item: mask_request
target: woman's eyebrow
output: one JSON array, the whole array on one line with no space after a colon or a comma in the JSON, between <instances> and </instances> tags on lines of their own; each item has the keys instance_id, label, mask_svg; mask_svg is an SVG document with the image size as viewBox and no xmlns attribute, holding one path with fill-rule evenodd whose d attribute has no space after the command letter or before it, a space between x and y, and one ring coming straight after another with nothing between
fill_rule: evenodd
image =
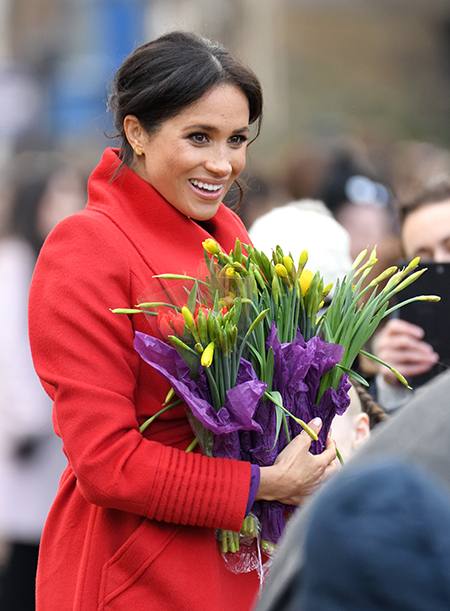
<instances>
[{"instance_id":1,"label":"woman's eyebrow","mask_svg":"<svg viewBox=\"0 0 450 611\"><path fill-rule=\"evenodd\" d=\"M193 124L195 125L187 126L185 129L188 131L195 130L215 132L218 132L219 130L217 127L204 124ZM239 134L249 132L249 130L248 126L244 126L244 127L234 130L233 133Z\"/></svg>"}]
</instances>

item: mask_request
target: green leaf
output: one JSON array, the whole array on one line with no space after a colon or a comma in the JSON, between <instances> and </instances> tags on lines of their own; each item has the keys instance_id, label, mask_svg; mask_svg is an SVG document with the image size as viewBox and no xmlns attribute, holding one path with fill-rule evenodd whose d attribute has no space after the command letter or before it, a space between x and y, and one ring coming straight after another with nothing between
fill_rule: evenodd
<instances>
[{"instance_id":1,"label":"green leaf","mask_svg":"<svg viewBox=\"0 0 450 611\"><path fill-rule=\"evenodd\" d=\"M341 369L346 373L353 379L360 383L362 385L367 387L370 385L369 384L366 379L354 371L346 367L345 367L338 363L336 366L337 368Z\"/></svg>"}]
</instances>

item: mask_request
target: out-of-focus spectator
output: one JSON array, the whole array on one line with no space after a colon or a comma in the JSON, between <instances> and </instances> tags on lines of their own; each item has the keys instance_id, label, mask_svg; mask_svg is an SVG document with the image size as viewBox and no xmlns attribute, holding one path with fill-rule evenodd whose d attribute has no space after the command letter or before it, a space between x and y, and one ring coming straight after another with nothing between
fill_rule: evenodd
<instances>
[{"instance_id":1,"label":"out-of-focus spectator","mask_svg":"<svg viewBox=\"0 0 450 611\"><path fill-rule=\"evenodd\" d=\"M346 228L349 233L351 242L350 251L353 260L364 248L378 246L379 253L385 248L392 248L390 242L396 238L396 222L395 211L390 190L353 158L349 152L342 150L334 154L324 175L319 190L319 197L327 206L341 225Z\"/></svg>"},{"instance_id":2,"label":"out-of-focus spectator","mask_svg":"<svg viewBox=\"0 0 450 611\"><path fill-rule=\"evenodd\" d=\"M306 531L304 567L301 572L294 572L275 606L262 608L280 611L337 611L343 609L347 611L402 611L447 610L450 606L450 498L435 481L416 467L399 461L382 461L348 472L344 472L327 486L317 498ZM290 534L295 539L295 529Z\"/></svg>"},{"instance_id":3,"label":"out-of-focus spectator","mask_svg":"<svg viewBox=\"0 0 450 611\"><path fill-rule=\"evenodd\" d=\"M409 260L417 256L421 256L421 262L431 261L450 263L450 176L441 176L431 181L401 206L401 240L404 256ZM424 341L424 332L422 328L399 318L392 318L381 331L376 342L376 350L380 358L394 367L407 378L414 388L414 378L427 372L438 362L439 356L428 343ZM377 377L377 399L387 409L392 411L400 406L407 398L409 391L402 386L391 371L383 367Z\"/></svg>"},{"instance_id":4,"label":"out-of-focus spectator","mask_svg":"<svg viewBox=\"0 0 450 611\"><path fill-rule=\"evenodd\" d=\"M355 451L370 438L371 430L378 424L389 417L374 400L372 396L368 393L360 383L352 380L352 386L349 392L351 400L350 404L346 411L341 415L336 415L333 420L331 427L331 436L335 442L342 459L345 464Z\"/></svg>"},{"instance_id":5,"label":"out-of-focus spectator","mask_svg":"<svg viewBox=\"0 0 450 611\"><path fill-rule=\"evenodd\" d=\"M28 343L27 322L27 302L29 285L38 253L47 234L59 220L84 206L86 198L85 180L80 172L61 162L56 154L30 152L21 154L14 160L11 172L13 196L7 235L0 241L0 283L2 295L0 306L0 537L6 543L6 564L1 571L0 590L0 610L5 611L31 611L34 607L35 577L39 542L45 519L56 492L60 476L67 462L62 451L60 439L53 432L51 415L52 405L35 372Z\"/></svg>"}]
</instances>

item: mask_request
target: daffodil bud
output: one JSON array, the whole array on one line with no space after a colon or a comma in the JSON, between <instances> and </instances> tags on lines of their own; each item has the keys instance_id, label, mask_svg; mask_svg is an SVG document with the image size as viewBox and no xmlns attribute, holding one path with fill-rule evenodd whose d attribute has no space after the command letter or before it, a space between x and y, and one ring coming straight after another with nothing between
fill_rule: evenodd
<instances>
[{"instance_id":1,"label":"daffodil bud","mask_svg":"<svg viewBox=\"0 0 450 611\"><path fill-rule=\"evenodd\" d=\"M236 239L234 251L234 256L236 260L236 261L240 262L242 257L242 246L240 241L237 237Z\"/></svg>"},{"instance_id":2,"label":"daffodil bud","mask_svg":"<svg viewBox=\"0 0 450 611\"><path fill-rule=\"evenodd\" d=\"M387 293L393 289L394 287L398 285L404 276L404 273L401 271L399 271L393 275L389 280L382 292L383 293Z\"/></svg>"},{"instance_id":3,"label":"daffodil bud","mask_svg":"<svg viewBox=\"0 0 450 611\"><path fill-rule=\"evenodd\" d=\"M287 256L283 256L283 264L289 274L293 268L293 261L291 257Z\"/></svg>"},{"instance_id":4,"label":"daffodil bud","mask_svg":"<svg viewBox=\"0 0 450 611\"><path fill-rule=\"evenodd\" d=\"M439 302L441 299L441 297L434 295L423 295L416 298L418 299L416 300L420 301L435 302Z\"/></svg>"},{"instance_id":5,"label":"daffodil bud","mask_svg":"<svg viewBox=\"0 0 450 611\"><path fill-rule=\"evenodd\" d=\"M232 347L235 347L237 343L238 335L238 329L236 325L234 325L231 327L230 334L230 343Z\"/></svg>"},{"instance_id":6,"label":"daffodil bud","mask_svg":"<svg viewBox=\"0 0 450 611\"><path fill-rule=\"evenodd\" d=\"M227 334L223 326L220 330L219 340L221 349L223 353L227 356L229 355L230 348Z\"/></svg>"},{"instance_id":7,"label":"daffodil bud","mask_svg":"<svg viewBox=\"0 0 450 611\"><path fill-rule=\"evenodd\" d=\"M286 268L283 264L276 264L275 267L276 274L281 278L285 278L288 276L288 272Z\"/></svg>"},{"instance_id":8,"label":"daffodil bud","mask_svg":"<svg viewBox=\"0 0 450 611\"><path fill-rule=\"evenodd\" d=\"M263 321L270 309L269 308L265 310L264 310L258 314L257 318L254 320L248 331L248 335L249 334Z\"/></svg>"},{"instance_id":9,"label":"daffodil bud","mask_svg":"<svg viewBox=\"0 0 450 611\"><path fill-rule=\"evenodd\" d=\"M420 256L418 256L411 260L407 267L407 270L411 271L417 267L420 261Z\"/></svg>"},{"instance_id":10,"label":"daffodil bud","mask_svg":"<svg viewBox=\"0 0 450 611\"><path fill-rule=\"evenodd\" d=\"M227 267L225 273L226 277L231 278L233 278L237 276L237 273L233 267Z\"/></svg>"},{"instance_id":11,"label":"daffodil bud","mask_svg":"<svg viewBox=\"0 0 450 611\"><path fill-rule=\"evenodd\" d=\"M388 278L389 278L399 269L395 266L392 266L383 271L380 275L370 282L369 286L374 287Z\"/></svg>"},{"instance_id":12,"label":"daffodil bud","mask_svg":"<svg viewBox=\"0 0 450 611\"><path fill-rule=\"evenodd\" d=\"M215 328L214 323L215 318L212 312L211 311L208 313L207 320L208 336L211 341L215 340L216 336Z\"/></svg>"},{"instance_id":13,"label":"daffodil bud","mask_svg":"<svg viewBox=\"0 0 450 611\"><path fill-rule=\"evenodd\" d=\"M234 270L241 274L245 275L247 274L247 270L240 262L236 261L233 264L233 266Z\"/></svg>"},{"instance_id":14,"label":"daffodil bud","mask_svg":"<svg viewBox=\"0 0 450 611\"><path fill-rule=\"evenodd\" d=\"M220 252L220 248L216 241L210 238L208 238L203 242L202 243L203 247L209 254L214 255L218 254Z\"/></svg>"},{"instance_id":15,"label":"daffodil bud","mask_svg":"<svg viewBox=\"0 0 450 611\"><path fill-rule=\"evenodd\" d=\"M277 274L274 274L272 280L272 293L275 304L277 304L279 300L280 294L280 286Z\"/></svg>"},{"instance_id":16,"label":"daffodil bud","mask_svg":"<svg viewBox=\"0 0 450 611\"><path fill-rule=\"evenodd\" d=\"M424 268L420 270L411 274L411 275L406 278L397 286L396 291L397 292L402 290L411 284L421 276L427 269L428 268Z\"/></svg>"},{"instance_id":17,"label":"daffodil bud","mask_svg":"<svg viewBox=\"0 0 450 611\"><path fill-rule=\"evenodd\" d=\"M194 320L191 312L190 311L187 307L188 306L183 306L182 309L182 315L186 325L190 329L194 326L195 326Z\"/></svg>"},{"instance_id":18,"label":"daffodil bud","mask_svg":"<svg viewBox=\"0 0 450 611\"><path fill-rule=\"evenodd\" d=\"M167 405L173 398L175 396L175 392L173 388L172 386L167 394L163 404L163 406Z\"/></svg>"},{"instance_id":19,"label":"daffodil bud","mask_svg":"<svg viewBox=\"0 0 450 611\"><path fill-rule=\"evenodd\" d=\"M313 279L314 275L310 270L304 269L300 277L300 284L303 296L305 295L309 288Z\"/></svg>"},{"instance_id":20,"label":"daffodil bud","mask_svg":"<svg viewBox=\"0 0 450 611\"><path fill-rule=\"evenodd\" d=\"M207 346L204 350L201 357L201 364L205 367L210 367L212 363L213 360L215 343L212 340Z\"/></svg>"},{"instance_id":21,"label":"daffodil bud","mask_svg":"<svg viewBox=\"0 0 450 611\"><path fill-rule=\"evenodd\" d=\"M181 312L182 310L182 315L186 325L192 334L194 338L198 343L200 340L197 328L192 314L188 308L186 307L188 306L183 306Z\"/></svg>"},{"instance_id":22,"label":"daffodil bud","mask_svg":"<svg viewBox=\"0 0 450 611\"><path fill-rule=\"evenodd\" d=\"M305 266L308 259L308 252L305 248L300 255L299 260L298 268L301 270L303 270L304 266Z\"/></svg>"},{"instance_id":23,"label":"daffodil bud","mask_svg":"<svg viewBox=\"0 0 450 611\"><path fill-rule=\"evenodd\" d=\"M333 287L333 282L332 282L328 284L327 284L323 290L321 297L323 301L327 296L328 296Z\"/></svg>"},{"instance_id":24,"label":"daffodil bud","mask_svg":"<svg viewBox=\"0 0 450 611\"><path fill-rule=\"evenodd\" d=\"M352 270L356 269L365 257L367 254L368 250L367 248L362 251L359 254L354 261L351 268Z\"/></svg>"},{"instance_id":25,"label":"daffodil bud","mask_svg":"<svg viewBox=\"0 0 450 611\"><path fill-rule=\"evenodd\" d=\"M198 312L197 321L197 326L200 338L201 344L207 344L209 340L208 336L207 323L206 316L201 307Z\"/></svg>"}]
</instances>

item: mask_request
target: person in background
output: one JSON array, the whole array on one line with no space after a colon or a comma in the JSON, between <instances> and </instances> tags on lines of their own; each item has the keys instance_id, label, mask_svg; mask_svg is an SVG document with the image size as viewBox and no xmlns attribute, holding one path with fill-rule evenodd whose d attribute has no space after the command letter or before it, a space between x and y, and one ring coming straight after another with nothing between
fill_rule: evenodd
<instances>
[{"instance_id":1,"label":"person in background","mask_svg":"<svg viewBox=\"0 0 450 611\"><path fill-rule=\"evenodd\" d=\"M332 213L336 219L348 232L350 236L350 253L353 261L364 248L372 249L376 245L379 258L391 258L395 256L397 243L397 222L395 209L392 196L389 189L356 161L350 153L345 150L338 150L333 156L318 188L318 196Z\"/></svg>"},{"instance_id":2,"label":"person in background","mask_svg":"<svg viewBox=\"0 0 450 611\"><path fill-rule=\"evenodd\" d=\"M422 264L431 261L443 263L450 263L450 175L438 177L426 184L408 200L400 204L401 226L401 242L404 256L408 261L418 256ZM414 377L429 372L439 360L439 356L425 340L423 328L398 318L391 318L379 333L376 342L376 352L380 358L395 368L408 379L414 388ZM391 371L383 366L376 378L377 400L387 411L394 411L406 401L410 392L402 385Z\"/></svg>"},{"instance_id":3,"label":"person in background","mask_svg":"<svg viewBox=\"0 0 450 611\"><path fill-rule=\"evenodd\" d=\"M350 404L346 411L341 415L336 415L333 420L331 427L331 436L335 442L344 464L360 446L367 442L370 437L372 430L380 423L388 419L388 415L384 411L374 400L372 396L368 393L360 383L352 380L352 386L349 392L351 400Z\"/></svg>"},{"instance_id":4,"label":"person in background","mask_svg":"<svg viewBox=\"0 0 450 611\"><path fill-rule=\"evenodd\" d=\"M417 467L401 461L382 461L356 468L331 482L316 499L315 508L306 527L304 568L297 579L293 579L282 600L276 606L277 611L361 611L404 611L447 610L450 606L450 498L436 480Z\"/></svg>"},{"instance_id":5,"label":"person in background","mask_svg":"<svg viewBox=\"0 0 450 611\"><path fill-rule=\"evenodd\" d=\"M36 259L45 237L56 223L67 215L80 209L85 198L85 182L79 171L61 164L56 155L42 152L21 153L14 161L13 168L10 172L12 196L7 234L0 241L0 282L2 298L0 305L0 537L6 545L6 563L0 574L0 610L5 611L32 611L35 607L35 580L39 542L46 517L56 493L59 480L67 462L62 452L60 439L53 433L51 413L52 402L43 389L33 367L28 341L27 322L28 291Z\"/></svg>"}]
</instances>

